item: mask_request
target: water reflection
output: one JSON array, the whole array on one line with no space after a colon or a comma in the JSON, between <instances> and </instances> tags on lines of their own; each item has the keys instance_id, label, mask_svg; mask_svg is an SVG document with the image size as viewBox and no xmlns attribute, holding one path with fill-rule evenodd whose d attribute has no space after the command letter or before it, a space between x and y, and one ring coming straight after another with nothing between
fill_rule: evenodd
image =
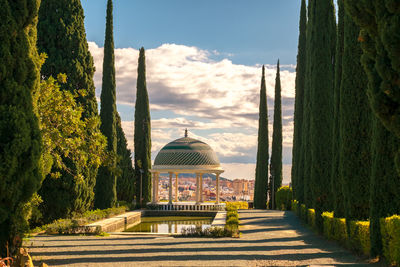
<instances>
[{"instance_id":1,"label":"water reflection","mask_svg":"<svg viewBox=\"0 0 400 267\"><path fill-rule=\"evenodd\" d=\"M185 217L179 216L181 217L175 216L177 217L141 217L141 223L137 225L126 230L125 232L141 232L164 233L181 233L182 228L191 228L189 227L205 229L211 226L212 221L213 217Z\"/></svg>"}]
</instances>

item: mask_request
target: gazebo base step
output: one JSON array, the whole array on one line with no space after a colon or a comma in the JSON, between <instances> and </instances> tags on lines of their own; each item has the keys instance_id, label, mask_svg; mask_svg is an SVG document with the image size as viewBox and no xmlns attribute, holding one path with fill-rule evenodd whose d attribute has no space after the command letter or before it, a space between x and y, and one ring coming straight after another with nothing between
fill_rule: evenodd
<instances>
[{"instance_id":1,"label":"gazebo base step","mask_svg":"<svg viewBox=\"0 0 400 267\"><path fill-rule=\"evenodd\" d=\"M165 202L160 202L156 203L148 203L146 207L152 210L168 210L175 211L173 210L184 211L221 211L225 210L225 203L218 203L220 204L205 202L201 203L189 202L178 202L170 204L171 203Z\"/></svg>"}]
</instances>

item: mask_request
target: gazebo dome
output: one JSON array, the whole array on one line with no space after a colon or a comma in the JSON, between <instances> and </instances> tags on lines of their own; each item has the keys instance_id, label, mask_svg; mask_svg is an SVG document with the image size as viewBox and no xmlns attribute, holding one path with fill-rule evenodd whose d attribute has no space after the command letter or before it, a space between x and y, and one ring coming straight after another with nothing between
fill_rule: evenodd
<instances>
[{"instance_id":1,"label":"gazebo dome","mask_svg":"<svg viewBox=\"0 0 400 267\"><path fill-rule=\"evenodd\" d=\"M201 141L191 138L187 137L183 137L169 143L163 147L157 155L154 162L154 166L169 166L167 167L178 166L182 167L185 166L212 166L219 167L220 165L219 159L213 149L207 144Z\"/></svg>"}]
</instances>

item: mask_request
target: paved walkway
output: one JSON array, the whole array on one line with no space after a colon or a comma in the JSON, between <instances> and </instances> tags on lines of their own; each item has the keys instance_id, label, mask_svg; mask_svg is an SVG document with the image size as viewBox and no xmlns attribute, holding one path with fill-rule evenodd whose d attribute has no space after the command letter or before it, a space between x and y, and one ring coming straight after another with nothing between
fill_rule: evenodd
<instances>
[{"instance_id":1,"label":"paved walkway","mask_svg":"<svg viewBox=\"0 0 400 267\"><path fill-rule=\"evenodd\" d=\"M36 265L43 261L52 266L193 266L304 266L313 265L336 266L340 265L359 266L367 266L368 264L335 244L316 235L311 231L303 227L295 215L290 212L255 210L242 210L240 214L242 237L237 239L231 238L177 238L166 236L149 236L113 235L106 237L82 236L38 236L30 239L27 243Z\"/></svg>"}]
</instances>

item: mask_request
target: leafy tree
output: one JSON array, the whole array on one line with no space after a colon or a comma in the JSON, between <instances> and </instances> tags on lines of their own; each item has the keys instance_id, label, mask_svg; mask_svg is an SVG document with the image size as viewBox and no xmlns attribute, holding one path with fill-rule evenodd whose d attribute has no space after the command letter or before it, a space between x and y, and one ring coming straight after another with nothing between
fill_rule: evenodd
<instances>
[{"instance_id":1,"label":"leafy tree","mask_svg":"<svg viewBox=\"0 0 400 267\"><path fill-rule=\"evenodd\" d=\"M254 207L260 209L265 209L266 207L267 196L268 176L268 163L269 159L268 142L268 117L267 100L265 78L265 69L263 65L262 69L262 73L260 95L259 118L258 141L257 159L256 168L255 184L254 195Z\"/></svg>"},{"instance_id":2,"label":"leafy tree","mask_svg":"<svg viewBox=\"0 0 400 267\"><path fill-rule=\"evenodd\" d=\"M76 97L78 104L83 108L81 120L87 123L85 136L99 137L94 143L100 143L101 135L99 130L97 105L93 80L94 68L93 60L89 51L85 33L83 9L79 0L62 0L58 1L42 0L39 12L38 33L38 50L49 55L42 67L41 74L44 79L63 73L67 75L67 82L61 85L61 90L69 91ZM85 158L86 164L76 163L77 157L69 158L61 154L61 159L67 168L53 170L61 174L57 180L53 177L47 176L40 191L43 201L42 210L45 218L49 220L70 215L73 212L84 212L93 205L94 195L93 191L96 181L97 173L99 164L89 156ZM90 151L95 150L90 147L90 142L85 145ZM72 199L75 204L71 206L66 203L71 203ZM51 204L51 208L45 206Z\"/></svg>"},{"instance_id":3,"label":"leafy tree","mask_svg":"<svg viewBox=\"0 0 400 267\"><path fill-rule=\"evenodd\" d=\"M101 100L101 108L100 113L101 123L100 130L107 139L107 149L110 154L116 155L117 151L117 142L116 119L117 110L116 109L116 93L115 70L114 48L113 33L113 7L112 0L108 0L107 6L106 31L104 49L103 70ZM110 167L116 168L116 162L114 159L110 166L100 166L97 178L95 190L95 207L101 209L110 208L114 206L117 200L116 185L116 175Z\"/></svg>"},{"instance_id":4,"label":"leafy tree","mask_svg":"<svg viewBox=\"0 0 400 267\"><path fill-rule=\"evenodd\" d=\"M322 212L332 209L332 194L329 186L330 182L332 159L331 148L332 150L332 124L333 104L334 64L336 40L336 24L333 0L314 1L314 10L311 11L308 30L310 30L310 41L307 47L309 54L309 61L307 61L310 70L309 74L310 106L310 133L311 143L310 148L311 152L310 185L313 203L316 214L316 224L318 229L322 232Z\"/></svg>"},{"instance_id":5,"label":"leafy tree","mask_svg":"<svg viewBox=\"0 0 400 267\"><path fill-rule=\"evenodd\" d=\"M0 227L0 257L5 257L7 244L12 255L16 248L21 245L22 236L27 226L27 217L24 211L27 204L39 187L42 180L42 167L40 163L42 146L37 115L36 100L39 83L39 76L40 60L36 48L36 26L39 1L35 0L23 0L19 1L9 0L0 0L0 16L2 20L0 24L0 127Z\"/></svg>"},{"instance_id":6,"label":"leafy tree","mask_svg":"<svg viewBox=\"0 0 400 267\"><path fill-rule=\"evenodd\" d=\"M300 162L302 135L303 113L304 92L306 68L306 39L307 17L306 4L305 0L302 0L301 5L299 29L298 51L297 58L296 74L295 97L294 126L292 158L292 168L291 173L292 185L295 199L302 203L304 202L304 190L302 172L303 165Z\"/></svg>"},{"instance_id":7,"label":"leafy tree","mask_svg":"<svg viewBox=\"0 0 400 267\"><path fill-rule=\"evenodd\" d=\"M399 146L399 141L396 136L385 128L378 118L373 118L372 157L372 165L370 189L370 227L371 249L371 255L373 256L382 255L382 242L380 224L380 218L387 217L396 214L400 214L400 198L397 196L400 191L400 177L395 167L394 158Z\"/></svg>"},{"instance_id":8,"label":"leafy tree","mask_svg":"<svg viewBox=\"0 0 400 267\"><path fill-rule=\"evenodd\" d=\"M270 195L273 191L274 196L276 196L276 193L282 184L282 122L281 99L281 91L280 72L279 59L277 65L277 70L275 84L275 89L274 112L273 131L272 142L272 146L270 170L271 174L270 189ZM274 208L271 200L269 203L269 208Z\"/></svg>"},{"instance_id":9,"label":"leafy tree","mask_svg":"<svg viewBox=\"0 0 400 267\"><path fill-rule=\"evenodd\" d=\"M80 171L89 165L97 167L103 162L108 161L108 157L105 152L106 143L106 139L99 131L95 131L100 123L98 116L82 120L83 107L77 104L76 98L80 96L65 90L60 90L59 84L51 77L41 82L38 101L37 103L41 128L41 133L43 137L43 154L46 178L39 192L44 200L41 204L41 210L44 211L44 215L49 217L44 217L45 222L69 215L73 212L83 212L88 209L94 196L93 189L95 180L86 179ZM59 83L65 83L66 79L65 75L58 75L58 79ZM74 169L70 168L69 162L74 162Z\"/></svg>"},{"instance_id":10,"label":"leafy tree","mask_svg":"<svg viewBox=\"0 0 400 267\"><path fill-rule=\"evenodd\" d=\"M338 22L337 33L336 48L335 71L334 94L333 98L334 104L333 123L332 144L332 164L331 181L331 185L333 196L333 208L335 217L340 218L345 217L344 211L343 194L339 165L339 159L340 161L339 152L340 130L339 126L340 118L340 90L342 75L342 62L344 46L344 0L338 0Z\"/></svg>"},{"instance_id":11,"label":"leafy tree","mask_svg":"<svg viewBox=\"0 0 400 267\"><path fill-rule=\"evenodd\" d=\"M363 52L362 60L362 64L368 76L368 97L371 106L374 112L379 118L384 125L398 137L400 137L400 100L399 96L400 86L399 82L400 70L400 35L398 34L400 26L400 10L397 2L392 0L378 1L356 0L345 1L345 7L349 14L361 29L358 39L361 44ZM397 154L396 159L396 165L400 173L400 158Z\"/></svg>"},{"instance_id":12,"label":"leafy tree","mask_svg":"<svg viewBox=\"0 0 400 267\"><path fill-rule=\"evenodd\" d=\"M364 220L369 218L369 190L371 166L371 111L366 94L367 78L360 62L362 52L358 41L357 40L359 29L353 22L351 17L345 14L344 19L344 48L342 64L342 75L340 91L340 111L339 115L340 119L340 174L344 200L345 213L346 221L355 220Z\"/></svg>"},{"instance_id":13,"label":"leafy tree","mask_svg":"<svg viewBox=\"0 0 400 267\"><path fill-rule=\"evenodd\" d=\"M135 110L134 148L135 172L137 193L136 191L136 198L138 201L140 207L144 207L146 203L151 201L151 174L149 170L151 167L151 121L150 116L148 95L146 81L145 52L143 46L139 51L137 86ZM142 195L142 199L140 199L140 195Z\"/></svg>"},{"instance_id":14,"label":"leafy tree","mask_svg":"<svg viewBox=\"0 0 400 267\"><path fill-rule=\"evenodd\" d=\"M117 180L117 199L126 201L131 202L135 193L134 188L134 184L135 180L134 171L132 164L131 151L127 146L127 141L121 125L121 119L118 113L116 113L117 125L117 150L118 160L117 167L122 172L118 175Z\"/></svg>"}]
</instances>

